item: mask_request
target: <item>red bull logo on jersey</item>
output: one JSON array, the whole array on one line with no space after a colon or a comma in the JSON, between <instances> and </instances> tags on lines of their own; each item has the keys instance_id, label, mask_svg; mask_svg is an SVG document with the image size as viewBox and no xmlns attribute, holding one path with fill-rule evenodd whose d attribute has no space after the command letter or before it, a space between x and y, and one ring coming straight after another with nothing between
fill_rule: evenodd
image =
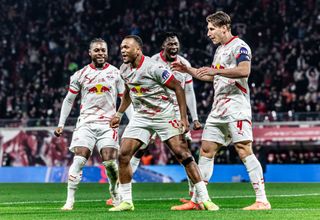
<instances>
[{"instance_id":1,"label":"red bull logo on jersey","mask_svg":"<svg viewBox=\"0 0 320 220\"><path fill-rule=\"evenodd\" d=\"M135 86L130 89L133 93L135 93L139 96L140 96L145 93L150 91L149 88L144 88L140 86Z\"/></svg>"},{"instance_id":2,"label":"red bull logo on jersey","mask_svg":"<svg viewBox=\"0 0 320 220\"><path fill-rule=\"evenodd\" d=\"M111 92L111 87L106 86L99 84L98 84L93 87L88 89L89 94L90 93L94 93L99 94L99 95L107 92Z\"/></svg>"},{"instance_id":3,"label":"red bull logo on jersey","mask_svg":"<svg viewBox=\"0 0 320 220\"><path fill-rule=\"evenodd\" d=\"M212 65L212 68L217 69L222 69L226 68L218 63L217 65Z\"/></svg>"}]
</instances>

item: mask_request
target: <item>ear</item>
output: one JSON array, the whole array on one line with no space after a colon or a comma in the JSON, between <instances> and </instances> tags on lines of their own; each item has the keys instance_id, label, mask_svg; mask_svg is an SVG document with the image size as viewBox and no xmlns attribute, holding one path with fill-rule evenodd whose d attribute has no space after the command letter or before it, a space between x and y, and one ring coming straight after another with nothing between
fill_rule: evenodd
<instances>
[{"instance_id":1,"label":"ear","mask_svg":"<svg viewBox=\"0 0 320 220\"><path fill-rule=\"evenodd\" d=\"M223 25L222 28L223 32L227 32L228 30L227 26L225 25Z\"/></svg>"}]
</instances>

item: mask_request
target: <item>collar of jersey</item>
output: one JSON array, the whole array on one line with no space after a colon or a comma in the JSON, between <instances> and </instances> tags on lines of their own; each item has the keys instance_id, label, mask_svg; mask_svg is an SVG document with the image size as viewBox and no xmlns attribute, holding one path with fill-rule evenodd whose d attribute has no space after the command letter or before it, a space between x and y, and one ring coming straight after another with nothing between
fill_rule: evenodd
<instances>
[{"instance_id":1,"label":"collar of jersey","mask_svg":"<svg viewBox=\"0 0 320 220\"><path fill-rule=\"evenodd\" d=\"M131 70L134 69L138 70L142 65L144 61L145 57L143 54L142 56L138 66L136 67L138 68L132 68L132 65L130 65L130 68Z\"/></svg>"},{"instance_id":2,"label":"collar of jersey","mask_svg":"<svg viewBox=\"0 0 320 220\"><path fill-rule=\"evenodd\" d=\"M225 46L235 39L239 37L237 36L233 36L229 41L224 44L224 46Z\"/></svg>"},{"instance_id":3,"label":"collar of jersey","mask_svg":"<svg viewBox=\"0 0 320 220\"><path fill-rule=\"evenodd\" d=\"M108 68L110 64L108 63L107 63L103 66L102 70L104 70ZM98 70L91 62L89 65L92 69L97 70Z\"/></svg>"}]
</instances>

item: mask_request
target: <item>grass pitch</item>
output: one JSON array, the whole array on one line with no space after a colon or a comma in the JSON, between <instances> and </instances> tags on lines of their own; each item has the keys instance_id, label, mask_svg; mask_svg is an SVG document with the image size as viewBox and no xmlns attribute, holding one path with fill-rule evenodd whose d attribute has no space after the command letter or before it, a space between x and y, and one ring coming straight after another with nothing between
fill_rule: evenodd
<instances>
[{"instance_id":1,"label":"grass pitch","mask_svg":"<svg viewBox=\"0 0 320 220\"><path fill-rule=\"evenodd\" d=\"M151 220L155 219L162 220L173 219L190 220L197 219L201 220L212 219L282 219L297 219L301 220L310 219L320 219L320 183L267 183L266 186L268 198L272 206L272 210L266 211L243 211L242 208L254 202L255 198L253 191L249 183L210 183L208 186L209 193L215 203L220 206L220 210L215 212L205 211L171 211L170 207L179 203L179 198L187 196L188 188L186 183L173 184L165 183L137 183L133 184L133 194L135 209L133 212L108 212L109 207L105 207L105 199L109 197L107 192L108 185L104 184L92 183L88 184L82 183L77 191L75 207L73 211L65 212L59 210L63 206L66 196L66 184L18 184L10 183L8 184L0 184L0 220L13 219L21 219L25 220L32 219L75 219L79 220L98 219L107 219L105 220L118 219L142 220L145 219Z\"/></svg>"}]
</instances>

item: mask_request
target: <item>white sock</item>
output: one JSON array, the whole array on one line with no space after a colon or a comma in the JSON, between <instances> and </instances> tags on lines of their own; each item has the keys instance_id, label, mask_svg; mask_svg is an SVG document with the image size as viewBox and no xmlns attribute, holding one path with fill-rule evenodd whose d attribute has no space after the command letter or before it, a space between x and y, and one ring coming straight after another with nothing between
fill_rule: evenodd
<instances>
[{"instance_id":1,"label":"white sock","mask_svg":"<svg viewBox=\"0 0 320 220\"><path fill-rule=\"evenodd\" d=\"M121 184L120 182L119 187L119 192L121 200L121 202L127 202L132 203L132 186L131 182L126 184Z\"/></svg>"},{"instance_id":2,"label":"white sock","mask_svg":"<svg viewBox=\"0 0 320 220\"><path fill-rule=\"evenodd\" d=\"M201 181L199 182L194 185L195 187L195 191L196 193L195 192L197 198L197 202L202 202L210 200L206 186L205 182L203 181ZM194 200L191 201L195 202Z\"/></svg>"},{"instance_id":3,"label":"white sock","mask_svg":"<svg viewBox=\"0 0 320 220\"><path fill-rule=\"evenodd\" d=\"M209 158L202 156L200 156L198 164L198 166L200 170L203 181L208 182L209 182L211 177L213 173L214 162L214 158Z\"/></svg>"},{"instance_id":4,"label":"white sock","mask_svg":"<svg viewBox=\"0 0 320 220\"><path fill-rule=\"evenodd\" d=\"M132 169L132 170L133 175L136 171L140 163L140 158L138 158L134 156L133 156L130 161L130 162Z\"/></svg>"},{"instance_id":5,"label":"white sock","mask_svg":"<svg viewBox=\"0 0 320 220\"><path fill-rule=\"evenodd\" d=\"M104 161L102 162L106 170L106 173L108 177L109 181L109 190L111 194L113 194L111 193L117 194L118 188L117 184L118 178L118 165L116 161L117 160L111 160L107 161Z\"/></svg>"},{"instance_id":6,"label":"white sock","mask_svg":"<svg viewBox=\"0 0 320 220\"><path fill-rule=\"evenodd\" d=\"M75 198L75 193L82 178L82 169L85 164L86 164L87 160L85 157L79 156L74 156L72 165L71 165L69 169L68 180L67 196L67 200L66 203L70 205L73 205Z\"/></svg>"},{"instance_id":7,"label":"white sock","mask_svg":"<svg viewBox=\"0 0 320 220\"><path fill-rule=\"evenodd\" d=\"M266 197L264 181L262 168L260 162L259 162L254 154L250 154L252 155L247 156L243 161L249 175L250 179L251 182L256 194L256 201L265 202L267 202L267 198Z\"/></svg>"}]
</instances>

